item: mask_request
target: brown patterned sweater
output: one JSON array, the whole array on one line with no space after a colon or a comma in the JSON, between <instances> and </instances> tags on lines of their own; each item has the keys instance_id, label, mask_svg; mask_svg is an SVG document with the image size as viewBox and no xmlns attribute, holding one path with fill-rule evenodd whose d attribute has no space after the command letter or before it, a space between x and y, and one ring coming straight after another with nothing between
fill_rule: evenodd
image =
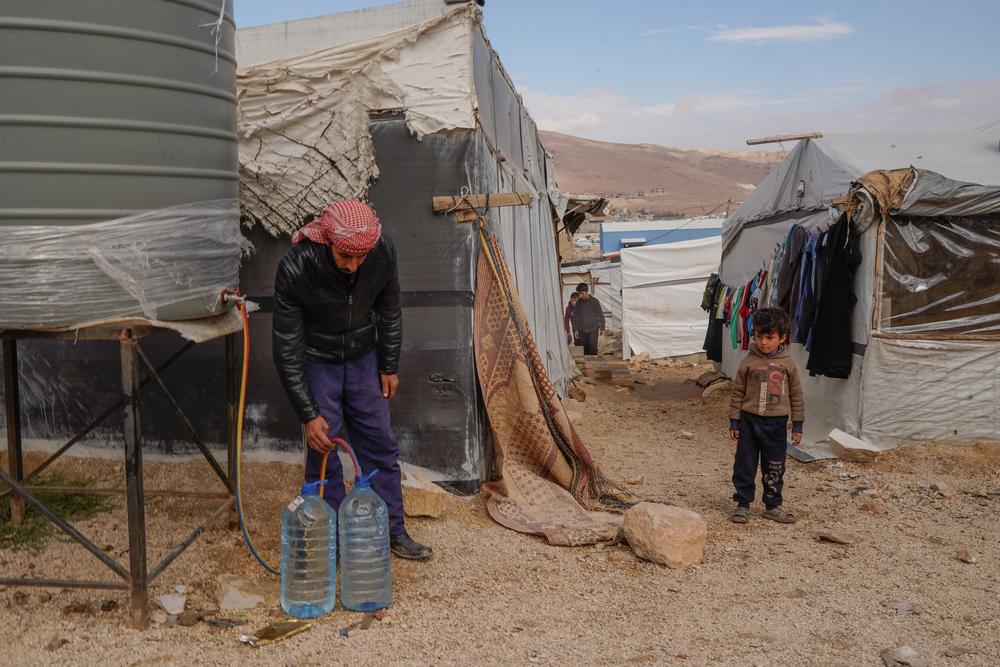
<instances>
[{"instance_id":1,"label":"brown patterned sweater","mask_svg":"<svg viewBox=\"0 0 1000 667\"><path fill-rule=\"evenodd\" d=\"M769 356L762 353L754 342L747 355L742 361L734 378L730 402L729 416L731 420L739 420L743 411L762 416L790 416L793 423L801 423L805 420L803 395L798 368L787 349L783 348Z\"/></svg>"}]
</instances>

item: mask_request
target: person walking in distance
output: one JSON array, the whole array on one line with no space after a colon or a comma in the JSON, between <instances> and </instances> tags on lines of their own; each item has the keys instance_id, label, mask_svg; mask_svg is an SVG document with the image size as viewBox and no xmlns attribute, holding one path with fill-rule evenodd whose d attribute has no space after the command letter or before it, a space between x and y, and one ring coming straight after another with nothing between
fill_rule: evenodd
<instances>
[{"instance_id":1,"label":"person walking in distance","mask_svg":"<svg viewBox=\"0 0 1000 667\"><path fill-rule=\"evenodd\" d=\"M598 300L589 294L589 286L585 283L578 283L576 290L580 295L571 317L574 331L578 333L580 343L584 348L584 355L598 355L598 336L604 333L605 327L605 319L602 306Z\"/></svg>"},{"instance_id":2,"label":"person walking in distance","mask_svg":"<svg viewBox=\"0 0 1000 667\"><path fill-rule=\"evenodd\" d=\"M564 327L567 337L567 344L580 345L578 332L572 331L572 316L579 299L579 293L574 291L570 296L570 299L566 307L564 314Z\"/></svg>"}]
</instances>

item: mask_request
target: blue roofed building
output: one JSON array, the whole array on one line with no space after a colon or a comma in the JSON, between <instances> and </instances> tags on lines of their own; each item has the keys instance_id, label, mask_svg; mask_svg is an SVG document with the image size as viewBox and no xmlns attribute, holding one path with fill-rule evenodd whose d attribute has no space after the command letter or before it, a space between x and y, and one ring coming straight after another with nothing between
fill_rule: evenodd
<instances>
[{"instance_id":1,"label":"blue roofed building","mask_svg":"<svg viewBox=\"0 0 1000 667\"><path fill-rule=\"evenodd\" d=\"M720 236L725 217L689 218L688 219L601 223L600 238L601 254L606 255L619 252L623 248L667 243Z\"/></svg>"}]
</instances>

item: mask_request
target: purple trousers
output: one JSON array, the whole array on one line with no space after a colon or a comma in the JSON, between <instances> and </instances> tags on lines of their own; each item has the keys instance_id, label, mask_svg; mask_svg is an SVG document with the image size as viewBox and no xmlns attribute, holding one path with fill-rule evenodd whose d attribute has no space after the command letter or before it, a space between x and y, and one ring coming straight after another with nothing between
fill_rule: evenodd
<instances>
[{"instance_id":1,"label":"purple trousers","mask_svg":"<svg viewBox=\"0 0 1000 667\"><path fill-rule=\"evenodd\" d=\"M373 350L360 359L341 364L310 362L306 369L307 379L321 414L328 424L330 437L342 435L355 452L363 474L377 469L378 473L372 480L372 487L387 504L390 535L396 536L404 533L404 522L398 442L391 428L388 401L382 394L376 354ZM342 467L339 457L331 453L327 461L325 499L337 511L345 496ZM305 478L307 482L319 480L322 455L311 448L307 448Z\"/></svg>"}]
</instances>

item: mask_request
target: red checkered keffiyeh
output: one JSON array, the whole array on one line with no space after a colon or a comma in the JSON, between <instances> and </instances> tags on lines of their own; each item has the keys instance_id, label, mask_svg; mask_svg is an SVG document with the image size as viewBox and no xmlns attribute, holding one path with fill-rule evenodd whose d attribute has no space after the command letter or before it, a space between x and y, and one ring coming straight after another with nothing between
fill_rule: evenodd
<instances>
[{"instance_id":1,"label":"red checkered keffiyeh","mask_svg":"<svg viewBox=\"0 0 1000 667\"><path fill-rule=\"evenodd\" d=\"M368 253L376 246L381 234L381 224L374 211L366 204L357 200L346 200L333 203L325 209L319 218L299 229L292 237L292 243L297 244L306 239L325 245L333 245L344 252L355 253Z\"/></svg>"}]
</instances>

